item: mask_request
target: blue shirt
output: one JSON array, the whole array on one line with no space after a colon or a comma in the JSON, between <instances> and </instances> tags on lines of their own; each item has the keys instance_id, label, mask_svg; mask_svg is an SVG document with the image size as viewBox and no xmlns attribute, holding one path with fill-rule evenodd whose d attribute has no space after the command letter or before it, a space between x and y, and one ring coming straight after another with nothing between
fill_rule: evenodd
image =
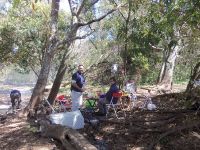
<instances>
[{"instance_id":1,"label":"blue shirt","mask_svg":"<svg viewBox=\"0 0 200 150\"><path fill-rule=\"evenodd\" d=\"M119 89L116 84L115 82L114 84L112 84L109 90L106 94L106 98L108 102L109 101L110 102L112 98L112 94L119 91ZM114 98L113 101L114 105L116 103L118 99L116 98Z\"/></svg>"},{"instance_id":2,"label":"blue shirt","mask_svg":"<svg viewBox=\"0 0 200 150\"><path fill-rule=\"evenodd\" d=\"M83 75L84 74L82 74L78 71L72 75L72 80L77 82L76 83L81 89L83 87L85 83L85 79ZM71 90L78 92L83 92L81 91L77 88L73 86L71 86Z\"/></svg>"}]
</instances>

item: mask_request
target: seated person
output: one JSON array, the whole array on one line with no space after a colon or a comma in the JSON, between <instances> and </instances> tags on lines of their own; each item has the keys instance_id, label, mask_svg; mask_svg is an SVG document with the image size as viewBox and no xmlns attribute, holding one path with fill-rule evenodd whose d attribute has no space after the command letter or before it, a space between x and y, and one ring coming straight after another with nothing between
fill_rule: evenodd
<instances>
[{"instance_id":1,"label":"seated person","mask_svg":"<svg viewBox=\"0 0 200 150\"><path fill-rule=\"evenodd\" d=\"M119 89L116 84L116 79L113 77L111 77L110 80L110 84L111 84L110 88L106 94L100 96L100 98L98 102L98 106L99 110L97 113L99 115L106 115L107 111L106 113L106 104L109 104L112 98L112 94L119 91ZM118 103L117 102L117 98L114 98L113 101L114 104Z\"/></svg>"}]
</instances>

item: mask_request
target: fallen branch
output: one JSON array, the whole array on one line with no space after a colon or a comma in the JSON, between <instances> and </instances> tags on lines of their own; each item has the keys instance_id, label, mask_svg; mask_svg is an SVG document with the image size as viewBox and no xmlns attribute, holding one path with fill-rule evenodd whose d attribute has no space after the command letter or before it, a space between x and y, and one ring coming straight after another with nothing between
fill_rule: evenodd
<instances>
[{"instance_id":1,"label":"fallen branch","mask_svg":"<svg viewBox=\"0 0 200 150\"><path fill-rule=\"evenodd\" d=\"M181 127L177 127L173 128L162 134L160 136L155 142L151 142L153 143L149 146L148 150L152 150L157 143L163 138L167 136L176 132L179 132L183 130L192 128L197 127L199 127L200 126L200 122L195 122L195 123L188 125L183 126Z\"/></svg>"},{"instance_id":2,"label":"fallen branch","mask_svg":"<svg viewBox=\"0 0 200 150\"><path fill-rule=\"evenodd\" d=\"M53 138L59 140L62 144L65 149L74 150L97 150L97 148L88 142L83 135L82 135L77 131L70 128L59 125L51 125L44 123L46 124L42 125L42 136L47 137Z\"/></svg>"},{"instance_id":3,"label":"fallen branch","mask_svg":"<svg viewBox=\"0 0 200 150\"><path fill-rule=\"evenodd\" d=\"M130 134L141 133L162 133L166 131L166 129L162 128L164 129L147 129L143 130L145 129L135 128L130 128L129 134L130 132Z\"/></svg>"}]
</instances>

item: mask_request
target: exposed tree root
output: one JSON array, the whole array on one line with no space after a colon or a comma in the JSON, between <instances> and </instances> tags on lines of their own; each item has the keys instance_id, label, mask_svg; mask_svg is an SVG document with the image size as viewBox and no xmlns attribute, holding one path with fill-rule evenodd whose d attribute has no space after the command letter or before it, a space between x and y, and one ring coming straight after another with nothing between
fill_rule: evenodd
<instances>
[{"instance_id":1,"label":"exposed tree root","mask_svg":"<svg viewBox=\"0 0 200 150\"><path fill-rule=\"evenodd\" d=\"M174 110L162 110L152 111L146 110L139 112L140 114L151 113L165 114L166 113L172 113L176 114L181 113L195 113L196 111L195 110L183 109L178 109Z\"/></svg>"},{"instance_id":2,"label":"exposed tree root","mask_svg":"<svg viewBox=\"0 0 200 150\"><path fill-rule=\"evenodd\" d=\"M160 136L156 141L152 142L153 143L149 146L148 150L153 150L155 145L162 139L167 136L176 132L180 132L180 131L196 127L200 127L200 122L196 122L188 125L184 125L180 127L181 126L173 128L162 134Z\"/></svg>"}]
</instances>

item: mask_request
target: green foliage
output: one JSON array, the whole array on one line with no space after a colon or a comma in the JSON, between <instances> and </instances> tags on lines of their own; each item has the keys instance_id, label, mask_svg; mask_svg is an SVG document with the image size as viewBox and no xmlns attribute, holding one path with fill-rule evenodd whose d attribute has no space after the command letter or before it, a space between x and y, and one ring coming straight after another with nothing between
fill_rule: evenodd
<instances>
[{"instance_id":1,"label":"green foliage","mask_svg":"<svg viewBox=\"0 0 200 150\"><path fill-rule=\"evenodd\" d=\"M20 4L21 0L13 0L13 4L12 2L14 8L18 6Z\"/></svg>"},{"instance_id":2,"label":"green foliage","mask_svg":"<svg viewBox=\"0 0 200 150\"><path fill-rule=\"evenodd\" d=\"M0 48L0 60L1 64L3 62L9 62L11 57L12 57L13 53L13 45L15 41L15 27L10 26L4 27L6 26L0 26L0 43L1 41Z\"/></svg>"},{"instance_id":3,"label":"green foliage","mask_svg":"<svg viewBox=\"0 0 200 150\"><path fill-rule=\"evenodd\" d=\"M85 55L80 58L88 66L97 62L97 60L105 54L110 54L110 57L105 57L110 64L99 71L99 74L105 77L105 75L108 71L109 65L114 62L121 63L127 61L127 74L131 76L136 74L139 69L140 76L142 74L141 83L154 83L158 76L160 67L162 62L161 53L154 52L149 45L149 43L160 48L165 49L167 53L177 45L177 41L181 38L188 45L186 49L183 44L183 49L180 55L184 58L177 61L174 78L175 82L181 82L187 80L190 73L190 69L195 62L199 59L199 41L200 5L198 0L187 1L183 0L173 1L149 1L145 0L141 1L131 1L124 0L115 2L127 2L127 5L121 8L120 11L110 15L102 21L97 23L92 26L97 32L90 36L90 40L94 43L93 47L86 42L85 41L86 48L82 45ZM49 22L50 6L39 2L35 3L26 1L16 0L13 3L13 7L6 17L0 23L0 62L14 63L19 65L22 69L17 68L19 72L29 72L30 66L39 70L47 42L47 39L49 35ZM94 7L91 9L87 9L90 5L89 1L86 1L86 6L81 18L87 21L94 17L104 13L111 9L108 1L97 4L100 6L106 6L101 9L98 7ZM59 16L58 29L60 39L64 38L66 33L69 29L70 25L68 14L60 13ZM54 66L56 69L63 54L61 51L54 60ZM180 30L180 36L176 37L176 30ZM18 51L14 52L13 49L16 45L18 47ZM130 11L130 15L128 19L129 9ZM89 49L86 53L85 49ZM74 61L70 59L70 63Z\"/></svg>"},{"instance_id":4,"label":"green foliage","mask_svg":"<svg viewBox=\"0 0 200 150\"><path fill-rule=\"evenodd\" d=\"M138 53L135 57L132 57L132 67L134 64L135 68L137 66L139 68L143 69L145 71L149 70L149 67L148 58L143 55L142 53Z\"/></svg>"},{"instance_id":5,"label":"green foliage","mask_svg":"<svg viewBox=\"0 0 200 150\"><path fill-rule=\"evenodd\" d=\"M1 32L0 33L0 40L2 44L0 46L1 58L0 62L6 62L14 63L21 67L21 69L16 69L20 72L26 72L34 68L36 72L41 65L41 61L43 57L43 55L46 50L46 46L49 34L50 34L49 29L49 25L50 17L49 19L50 10L50 6L40 2L35 3L31 2L20 1L16 1L16 5L10 10L7 16L3 22L1 22L0 27ZM69 27L69 22L66 21L67 15L63 13L60 13L59 21L58 26L61 39L64 35L65 31L67 31ZM17 52L13 52L14 45L18 47Z\"/></svg>"}]
</instances>

